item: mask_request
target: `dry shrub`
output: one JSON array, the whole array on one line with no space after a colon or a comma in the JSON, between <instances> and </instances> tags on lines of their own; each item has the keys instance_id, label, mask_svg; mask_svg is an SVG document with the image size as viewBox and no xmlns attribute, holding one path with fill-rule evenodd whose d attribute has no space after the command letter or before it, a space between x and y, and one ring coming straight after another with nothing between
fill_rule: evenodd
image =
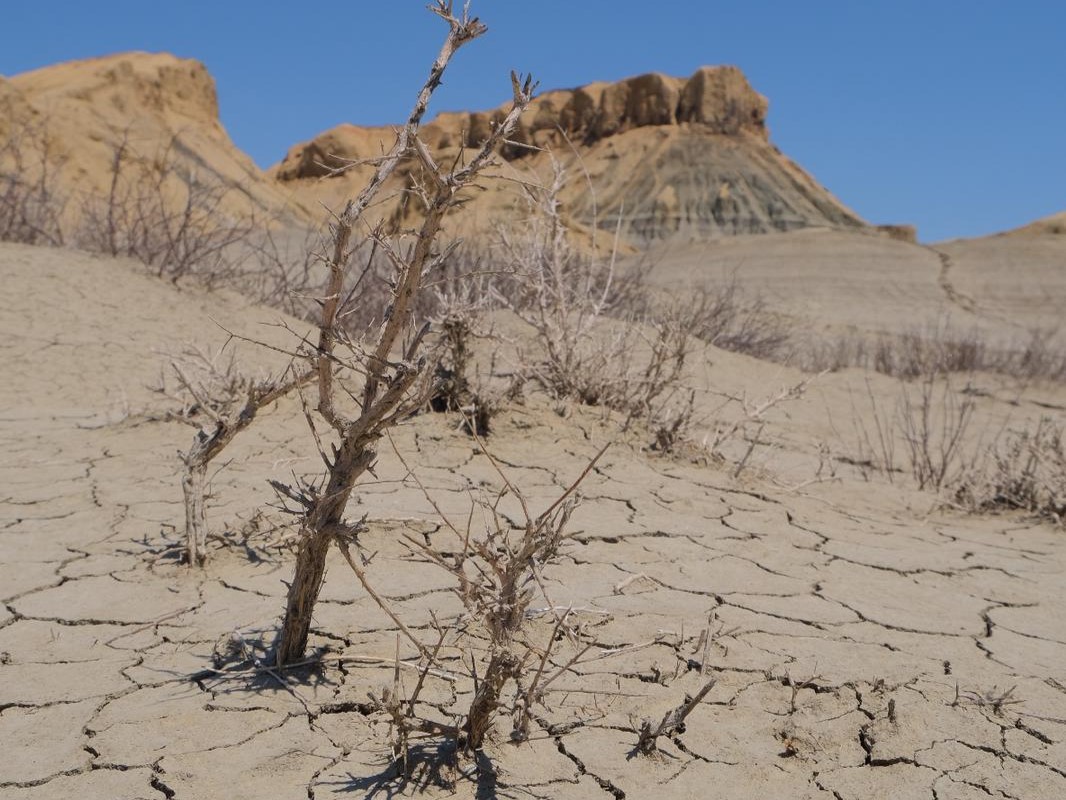
<instances>
[{"instance_id":1,"label":"dry shrub","mask_svg":"<svg viewBox=\"0 0 1066 800\"><path fill-rule=\"evenodd\" d=\"M957 392L949 378L932 373L922 377L916 386L905 383L901 383L901 394L897 408L897 423L907 448L912 474L920 489L939 490L957 479L963 463L963 450L975 407L975 402L970 391Z\"/></svg>"},{"instance_id":2,"label":"dry shrub","mask_svg":"<svg viewBox=\"0 0 1066 800\"><path fill-rule=\"evenodd\" d=\"M310 322L315 319L321 308L315 300L328 274L320 254L326 249L326 235L320 230L274 230L269 226L265 226L249 239L246 245L253 268L248 270L242 282L242 291L257 302L283 311L291 316ZM358 258L358 254L352 253L353 260Z\"/></svg>"},{"instance_id":3,"label":"dry shrub","mask_svg":"<svg viewBox=\"0 0 1066 800\"><path fill-rule=\"evenodd\" d=\"M257 302L282 310L299 319L316 325L320 319L322 307L322 287L330 280L331 232L314 229L274 229L264 227L248 238L236 251L238 259L249 266L234 273L241 291ZM350 245L344 266L340 306L336 326L353 339L363 338L380 323L391 302L394 267L383 249L370 237ZM430 320L433 305L423 293L414 299L413 310L419 324Z\"/></svg>"},{"instance_id":4,"label":"dry shrub","mask_svg":"<svg viewBox=\"0 0 1066 800\"><path fill-rule=\"evenodd\" d=\"M865 478L870 470L883 474L892 482L894 474L899 471L895 461L897 443L903 444L912 476L919 489L941 490L952 485L961 476L968 457L967 438L975 411L975 400L969 384L961 391L956 388L950 376L930 373L915 382L899 381L899 395L891 410L878 401L871 386L867 383L870 425L866 423L865 414L852 403L853 421L856 438L856 456L845 460L861 469Z\"/></svg>"},{"instance_id":5,"label":"dry shrub","mask_svg":"<svg viewBox=\"0 0 1066 800\"><path fill-rule=\"evenodd\" d=\"M1042 417L1035 427L1008 430L974 458L953 487L956 501L966 508L979 512L1002 510L1022 511L1061 525L1066 521L1066 443L1063 426L1048 417Z\"/></svg>"},{"instance_id":6,"label":"dry shrub","mask_svg":"<svg viewBox=\"0 0 1066 800\"><path fill-rule=\"evenodd\" d=\"M423 343L429 327L418 323L417 304L425 286L449 260L457 243L444 246L437 240L447 213L459 203L461 194L493 160L493 153L515 124L532 97L533 81L512 74L513 105L467 162L441 167L419 137L420 122L451 58L460 47L484 34L485 26L465 9L459 17L452 13L452 3L440 0L429 8L448 23L449 33L408 118L388 153L375 160L376 170L365 188L332 219L329 251L322 256L330 273L321 301L317 342L300 353L317 377L318 404L305 412L326 471L315 480L273 485L302 524L294 574L289 590L285 616L276 647L277 664L288 665L303 659L315 604L325 576L326 556L334 543L345 549L359 537L360 524L345 521L345 512L356 482L376 461L378 440L394 425L426 405L435 373ZM419 193L424 199L424 216L415 231L390 235L383 225L367 227L363 216L390 175L407 159L421 164ZM382 306L370 315L378 322L359 336L352 335L343 324L346 315L363 299L356 295L363 277L352 280L349 270L353 250L361 238L372 255L381 252L390 265L390 290Z\"/></svg>"},{"instance_id":7,"label":"dry shrub","mask_svg":"<svg viewBox=\"0 0 1066 800\"><path fill-rule=\"evenodd\" d=\"M497 227L497 259L503 275L495 284L497 299L533 329L538 350L536 363L530 367L531 373L551 395L597 406L610 396L621 375L611 375L607 366L620 349L619 342L602 342L605 319L614 304L615 253L604 259L596 249L585 253L574 246L572 234L562 216L559 195L567 180L565 167L553 157L553 178L549 185L527 184L526 215L513 224Z\"/></svg>"},{"instance_id":8,"label":"dry shrub","mask_svg":"<svg viewBox=\"0 0 1066 800\"><path fill-rule=\"evenodd\" d=\"M934 324L899 334L864 335L855 334L827 342L810 343L795 348L793 362L802 369L821 371L856 367L874 370L882 374L910 380L933 374L967 374L975 372L987 372L1005 375L1024 381L1037 380L1066 381L1066 352L1059 343L1060 335L1056 329L1035 327L1014 341L996 346L989 344L978 330L960 331L952 328L945 319Z\"/></svg>"},{"instance_id":9,"label":"dry shrub","mask_svg":"<svg viewBox=\"0 0 1066 800\"><path fill-rule=\"evenodd\" d=\"M995 357L988 369L1024 380L1049 380L1061 382L1066 381L1066 349L1063 345L1060 330L1044 327L1036 327L1029 330L1027 338L1012 347L994 351Z\"/></svg>"},{"instance_id":10,"label":"dry shrub","mask_svg":"<svg viewBox=\"0 0 1066 800\"><path fill-rule=\"evenodd\" d=\"M864 480L869 480L870 473L878 473L886 477L890 483L894 483L894 476L899 471L896 466L896 417L887 411L877 396L867 377L865 397L867 410L859 409L853 394L850 399L851 405L851 423L853 431L853 456L840 456L838 460L858 468ZM843 440L843 436L837 431L837 437ZM833 424L832 414L829 423Z\"/></svg>"},{"instance_id":11,"label":"dry shrub","mask_svg":"<svg viewBox=\"0 0 1066 800\"><path fill-rule=\"evenodd\" d=\"M481 751L495 727L506 719L509 740L517 743L538 735L558 736L589 721L581 718L554 725L547 717L554 709L553 694L574 692L556 683L582 663L610 658L643 645L612 649L600 645L580 621L582 612L553 598L544 580L574 534L568 530L570 517L579 500L577 492L607 448L592 458L573 482L536 515L527 500L478 439L481 450L501 479L499 491L484 489L473 498L471 511L459 522L448 516L397 451L409 479L420 489L443 523L433 534L407 533L402 539L414 558L436 565L454 580L452 590L461 608L454 617L443 618L431 611L431 623L418 630L406 625L397 609L372 584L373 565L343 543L341 552L369 595L398 628L396 666L391 687L369 692L369 712L388 721L394 758L404 777L410 774L412 744L427 737L450 744L454 753ZM660 736L678 737L685 721L716 684L713 679L655 724L647 720L633 731L639 733L635 753L652 754ZM399 642L404 638L418 653L417 663L401 662L419 674L410 692L400 676ZM700 644L704 652L699 674L705 673L712 634L709 623ZM447 693L430 692L433 683L442 679L450 683Z\"/></svg>"},{"instance_id":12,"label":"dry shrub","mask_svg":"<svg viewBox=\"0 0 1066 800\"><path fill-rule=\"evenodd\" d=\"M424 642L401 621L393 606L371 586L365 562L353 558L346 545L341 547L346 559L368 593L395 623L420 654L420 676L411 694L404 697L398 680L392 689L371 697L375 710L390 719L396 758L405 758L412 735L424 732L447 739L466 752L480 749L497 719L505 714L511 718L510 739L520 741L529 738L536 708L545 704L549 687L595 647L592 642L581 642L572 609L558 607L548 593L541 573L553 563L570 535L566 529L577 500L576 490L603 454L602 449L568 488L536 516L531 513L526 499L485 449L504 486L499 492L478 498L463 523L450 520L408 467L408 473L437 511L444 525L435 538L406 534L403 539L414 555L436 565L454 578L454 592L464 610L453 620L441 620L433 615L436 642ZM453 692L454 710L420 706L420 696L428 674L454 674L456 659L472 692ZM513 524L500 507L506 500L520 507L523 522ZM545 601L545 610L534 614L530 605L539 596ZM534 623L542 613L550 618L547 626ZM460 655L444 661L441 649ZM565 656L556 655L562 647L571 651Z\"/></svg>"},{"instance_id":13,"label":"dry shrub","mask_svg":"<svg viewBox=\"0 0 1066 800\"><path fill-rule=\"evenodd\" d=\"M47 121L31 121L11 126L0 145L0 240L35 245L62 246L65 241L63 219L68 199L59 189L59 179L66 162L66 158L57 153L47 130ZM0 110L9 119L15 119L13 109L9 106Z\"/></svg>"},{"instance_id":14,"label":"dry shrub","mask_svg":"<svg viewBox=\"0 0 1066 800\"><path fill-rule=\"evenodd\" d=\"M784 319L770 312L761 298L744 295L735 278L719 286L695 288L679 296L653 291L644 281L654 265L641 264L619 273L615 249L605 250L598 238L566 224L559 196L568 179L568 168L550 153L552 170L550 182L524 181L526 216L497 229L497 246L490 259L504 274L491 282L497 303L513 312L533 331L533 351L519 353L524 373L555 398L602 408L616 415L625 431L638 425L648 430L654 450L673 452L691 431L696 411L696 391L686 383L686 371L700 342L757 357L787 360L792 347L792 335ZM590 230L600 230L595 220Z\"/></svg>"},{"instance_id":15,"label":"dry shrub","mask_svg":"<svg viewBox=\"0 0 1066 800\"><path fill-rule=\"evenodd\" d=\"M322 232L278 225L280 220L261 218L250 211L241 212L240 188L226 185L215 176L188 169L180 156L184 147L179 134L150 152L138 152L128 130L114 135L108 191L79 197L79 215L72 214L59 183L67 160L55 150L44 119L13 125L0 143L0 240L58 247L69 243L90 252L129 257L144 263L158 276L175 282L192 278L208 288L223 286L238 289L248 298L310 321L319 313L316 297L328 271L321 262ZM380 310L388 292L388 265L385 256L366 247L353 250L351 258L367 265L359 286L346 286L344 291L358 291L368 302L354 306L342 322L350 329L362 331L375 322L358 312L363 308Z\"/></svg>"},{"instance_id":16,"label":"dry shrub","mask_svg":"<svg viewBox=\"0 0 1066 800\"><path fill-rule=\"evenodd\" d=\"M762 296L745 294L734 275L728 282L713 286L703 286L696 289L690 312L690 334L719 348L766 360L789 362L793 353L793 333L785 320L771 311Z\"/></svg>"},{"instance_id":17,"label":"dry shrub","mask_svg":"<svg viewBox=\"0 0 1066 800\"><path fill-rule=\"evenodd\" d=\"M500 392L489 387L475 364L474 349L477 339L491 340L496 338L492 329L485 324L485 311L491 307L491 293L486 276L475 272L441 281L435 289L427 309L436 334L437 353L436 384L429 406L435 412L459 412L462 417L461 427L469 433L484 437L490 434L493 419L505 399Z\"/></svg>"},{"instance_id":18,"label":"dry shrub","mask_svg":"<svg viewBox=\"0 0 1066 800\"><path fill-rule=\"evenodd\" d=\"M273 377L255 378L241 372L232 353L227 358L221 350L213 354L192 345L167 360L173 384L164 373L156 390L178 402L178 408L167 416L196 428L191 446L178 454L184 466L182 482L186 522L184 560L191 566L201 566L206 562L208 529L206 511L208 467L239 434L253 423L259 411L311 379L310 372Z\"/></svg>"},{"instance_id":19,"label":"dry shrub","mask_svg":"<svg viewBox=\"0 0 1066 800\"><path fill-rule=\"evenodd\" d=\"M987 362L987 347L975 331L965 335L958 335L952 332L945 321L934 326L909 331L897 336L882 336L877 339L872 348L870 367L880 373L909 380L932 375L963 373L973 373Z\"/></svg>"},{"instance_id":20,"label":"dry shrub","mask_svg":"<svg viewBox=\"0 0 1066 800\"><path fill-rule=\"evenodd\" d=\"M259 225L253 214L234 214L226 209L227 196L236 189L183 168L178 155L183 146L177 134L155 153L141 154L133 150L127 130L113 145L109 190L106 195L88 198L77 242L85 249L110 255L131 257L147 265L159 276L175 281L193 275L209 286L231 281L238 275L240 266L235 257L238 247L246 242Z\"/></svg>"},{"instance_id":21,"label":"dry shrub","mask_svg":"<svg viewBox=\"0 0 1066 800\"><path fill-rule=\"evenodd\" d=\"M952 505L977 513L1005 510L1021 511L1060 525L1066 517L1066 440L1062 424L1044 416L1034 425L1010 428L1009 423L993 435L973 431L976 406L975 393L969 383L959 390L948 375L927 374L916 382L900 381L900 393L893 410L880 403L867 382L868 411L864 412L852 404L857 456L844 460L860 469L865 478L871 471L885 475L891 483L901 470L896 463L896 445L902 441L912 477L918 488L937 492Z\"/></svg>"},{"instance_id":22,"label":"dry shrub","mask_svg":"<svg viewBox=\"0 0 1066 800\"><path fill-rule=\"evenodd\" d=\"M494 257L503 275L493 282L494 299L532 329L534 353L520 353L526 378L535 381L555 399L572 401L618 413L625 430L639 422L651 427L658 448L671 449L691 420L693 405L691 391L683 384L684 369L693 349L690 332L698 306L689 302L651 304L638 271L621 278L616 272L616 251L603 255L595 239L586 247L577 246L575 233L562 218L559 194L567 180L567 169L553 156L552 181L546 185L526 182L527 216L498 230L498 245Z\"/></svg>"}]
</instances>

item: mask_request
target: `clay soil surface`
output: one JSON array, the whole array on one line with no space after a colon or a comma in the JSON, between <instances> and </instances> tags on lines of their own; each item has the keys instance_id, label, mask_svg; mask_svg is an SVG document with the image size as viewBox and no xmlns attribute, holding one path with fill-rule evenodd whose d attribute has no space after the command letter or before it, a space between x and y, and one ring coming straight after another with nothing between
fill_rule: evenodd
<instances>
[{"instance_id":1,"label":"clay soil surface","mask_svg":"<svg viewBox=\"0 0 1066 800\"><path fill-rule=\"evenodd\" d=\"M592 650L553 684L530 741L509 743L505 718L482 756L451 766L430 739L412 750L411 782L394 781L387 723L366 713L368 694L392 686L397 626L372 603L339 557L331 560L312 638L320 663L284 673L258 668L252 658L272 643L292 569L266 480L315 471L318 459L296 398L285 399L234 445L214 478L210 522L218 536L205 571L188 569L176 557L183 521L177 450L189 446L191 428L158 419L167 401L150 390L167 356L189 341L216 348L228 338L215 321L238 333L284 345L292 340L274 312L245 306L235 297L175 289L128 263L66 251L2 245L0 254L0 642L0 796L5 800L323 798L396 796L546 798L934 798L941 800L1066 798L1066 533L1052 525L1009 515L976 517L948 510L905 480L862 475L835 458L854 445L851 418L872 393L891 408L898 382L852 370L823 376L770 417L743 472L734 468L751 443L740 438L722 460L658 455L594 411L572 408L564 415L537 393L501 412L488 446L537 511L573 480L603 444L614 442L583 488L571 540L542 576L554 606L571 610ZM430 611L444 618L458 610L449 576L400 546L400 530L443 537L439 517L385 444L375 480L357 489L370 579L412 629L431 635ZM398 428L395 443L446 513L469 511L469 491L500 485L500 477L452 417L423 414ZM692 450L733 408L723 396L765 397L806 378L796 371L709 349L693 368L703 410ZM1014 387L1001 378L977 376L978 419L986 426L1064 412L1066 392L1053 386ZM680 731L647 757L634 752L640 720L657 720L712 678L717 682ZM426 695L444 707L471 686L433 675ZM957 276L958 292L982 306L987 282L977 270ZM284 357L248 346L237 349L245 366L277 367ZM908 298L889 295L875 324L890 327ZM920 292L937 292L937 255L923 249L916 258L932 262ZM550 630L551 610L534 605L534 631ZM227 659L235 641L249 648L248 658ZM417 663L415 650L401 641L400 660ZM943 248L965 264L965 246ZM418 673L402 670L408 690ZM857 281L856 296L876 291Z\"/></svg>"}]
</instances>

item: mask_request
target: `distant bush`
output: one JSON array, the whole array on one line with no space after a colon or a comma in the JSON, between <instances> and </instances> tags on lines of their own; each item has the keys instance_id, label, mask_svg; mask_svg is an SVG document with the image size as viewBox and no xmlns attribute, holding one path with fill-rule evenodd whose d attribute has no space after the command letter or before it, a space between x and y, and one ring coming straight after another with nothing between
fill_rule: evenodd
<instances>
[{"instance_id":1,"label":"distant bush","mask_svg":"<svg viewBox=\"0 0 1066 800\"><path fill-rule=\"evenodd\" d=\"M13 125L0 143L0 240L35 245L62 246L66 239L63 220L68 198L60 190L60 176L67 160L55 152L45 122L28 122L20 125ZM12 108L3 108L0 113L11 119L15 118Z\"/></svg>"},{"instance_id":2,"label":"distant bush","mask_svg":"<svg viewBox=\"0 0 1066 800\"><path fill-rule=\"evenodd\" d=\"M836 370L852 367L869 369L886 375L912 380L928 375L963 374L982 372L1001 374L1021 380L1037 380L1066 381L1066 349L1056 342L1058 331L1048 328L1034 327L1013 342L993 346L976 330L965 332L952 329L945 321L899 334L864 335L859 333L826 342L794 343L791 360L795 366L810 371Z\"/></svg>"},{"instance_id":3,"label":"distant bush","mask_svg":"<svg viewBox=\"0 0 1066 800\"><path fill-rule=\"evenodd\" d=\"M690 334L699 305L687 301L654 303L639 273L618 274L614 247L605 254L597 241L578 244L578 234L569 228L562 215L559 194L567 179L566 168L553 157L552 180L544 185L527 184L526 216L498 229L492 264L500 274L492 284L495 300L520 318L533 331L533 349L522 358L524 377L539 384L552 397L618 412L625 429L638 422L648 425L658 448L670 450L690 421L694 409L683 376L695 342Z\"/></svg>"},{"instance_id":4,"label":"distant bush","mask_svg":"<svg viewBox=\"0 0 1066 800\"><path fill-rule=\"evenodd\" d=\"M260 226L252 213L233 213L225 207L227 196L237 190L183 168L177 154L181 144L176 134L156 152L146 156L133 151L126 133L113 144L109 188L106 194L88 198L76 240L77 245L89 251L133 258L151 268L158 276L176 282L192 275L210 286L232 281L239 269L238 246L247 243Z\"/></svg>"},{"instance_id":5,"label":"distant bush","mask_svg":"<svg viewBox=\"0 0 1066 800\"><path fill-rule=\"evenodd\" d=\"M1025 512L1060 525L1066 522L1066 434L1061 424L1046 416L1033 425L1004 427L997 432L974 431L976 399L970 383L960 390L950 376L929 374L914 382L900 381L899 392L894 408L885 407L868 388L868 412L852 407L856 437L854 455L845 459L868 477L870 472L880 473L892 483L904 470L897 462L895 453L901 441L909 472L918 488L937 492L949 505L977 513L1012 510Z\"/></svg>"}]
</instances>

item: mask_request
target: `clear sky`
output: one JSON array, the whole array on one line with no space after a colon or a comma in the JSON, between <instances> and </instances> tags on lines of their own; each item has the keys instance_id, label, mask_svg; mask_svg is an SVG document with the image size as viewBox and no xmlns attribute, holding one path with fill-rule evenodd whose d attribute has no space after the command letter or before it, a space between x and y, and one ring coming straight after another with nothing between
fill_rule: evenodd
<instances>
[{"instance_id":1,"label":"clear sky","mask_svg":"<svg viewBox=\"0 0 1066 800\"><path fill-rule=\"evenodd\" d=\"M874 223L914 222L923 241L993 233L1066 209L1066 0L715 0L475 0L471 9L489 25L489 34L461 51L436 101L435 110L492 108L509 98L508 70L532 71L545 90L654 71L686 76L703 64L736 64L769 100L772 141L863 217ZM341 122L387 125L403 118L439 46L444 25L417 0L353 0L331 3L284 0L0 0L0 74L10 75L55 62L128 50L166 51L204 61L218 84L222 120L236 143L264 167L279 161L289 146Z\"/></svg>"}]
</instances>

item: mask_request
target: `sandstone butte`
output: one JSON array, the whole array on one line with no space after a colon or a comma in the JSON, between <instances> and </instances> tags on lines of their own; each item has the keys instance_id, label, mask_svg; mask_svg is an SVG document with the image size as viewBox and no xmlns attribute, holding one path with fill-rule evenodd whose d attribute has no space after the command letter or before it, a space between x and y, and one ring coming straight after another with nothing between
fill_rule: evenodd
<instances>
[{"instance_id":1,"label":"sandstone butte","mask_svg":"<svg viewBox=\"0 0 1066 800\"><path fill-rule=\"evenodd\" d=\"M693 240L723 235L785 231L804 227L864 228L866 224L770 142L766 120L769 102L752 88L739 68L704 66L687 79L652 73L612 83L596 83L576 89L543 92L531 105L511 143L502 150L504 172L544 180L550 176L548 149L572 169L561 199L572 224L614 230L620 218L624 237L636 247L671 239ZM392 136L391 129L341 125L295 147L269 173L279 182L293 187L294 194L335 204L367 179L370 167L352 169L344 177L322 180L335 166L376 155ZM445 159L479 143L504 110L442 113L423 129L428 144ZM467 219L480 229L521 200L513 187L503 184L476 195L466 210ZM401 179L411 182L416 176L411 169Z\"/></svg>"},{"instance_id":2,"label":"sandstone butte","mask_svg":"<svg viewBox=\"0 0 1066 800\"><path fill-rule=\"evenodd\" d=\"M564 207L573 225L615 230L620 217L624 238L634 247L677 238L687 241L715 236L824 226L860 230L867 225L771 143L766 122L768 104L736 67L703 67L687 79L651 73L613 83L597 83L575 89L542 92L525 116L512 144L503 148L501 172L548 180L551 174L546 147L570 167L570 180L563 192ZM63 178L75 192L102 191L107 187L113 144L126 134L133 150L145 159L155 158L176 135L175 156L185 169L241 189L229 198L232 211L253 209L268 216L306 223L319 223L321 203L334 207L365 181L372 166L355 166L339 177L327 177L331 167L378 154L392 142L393 128L340 125L290 149L281 162L264 172L232 142L220 121L215 83L203 63L166 54L128 53L50 66L0 81L0 137L26 123L47 128L51 159L64 162ZM480 142L501 111L442 113L424 127L425 141L442 160ZM498 183L475 197L460 216L460 228L484 230L521 200L513 184ZM381 213L401 219L417 213L417 208L398 202ZM398 189L416 179L410 164L393 177ZM338 109L357 116L359 109ZM582 176L586 170L594 192Z\"/></svg>"},{"instance_id":3,"label":"sandstone butte","mask_svg":"<svg viewBox=\"0 0 1066 800\"><path fill-rule=\"evenodd\" d=\"M664 243L688 243L726 236L820 228L880 234L913 243L917 232L909 225L869 225L772 144L767 126L768 100L753 89L738 67L702 67L686 79L651 73L615 82L542 92L533 102L512 142L501 150L501 174L544 182L551 178L549 150L569 168L569 181L560 196L571 227L622 233L622 248L631 252ZM167 148L184 173L232 187L223 208L235 214L252 212L276 225L304 227L322 223L322 205L336 207L363 185L373 167L357 163L341 175L330 175L334 167L375 156L391 144L394 128L342 124L291 147L279 163L264 171L233 143L221 122L215 82L202 62L162 53L131 52L53 65L0 80L0 139L28 131L21 144L28 169L41 162L33 153L47 143L49 167L63 166L59 178L72 199L106 191L115 143L125 137L135 157L156 161ZM441 113L423 127L423 137L441 161L479 143L503 110ZM483 234L523 202L513 183L491 182L465 205L452 224L458 233ZM1029 237L1066 230L1066 211L1011 232ZM400 224L418 215L417 203L402 202L403 192L395 191L396 200L379 213ZM394 191L410 186L417 178L414 165L405 165L393 176ZM338 113L358 115L359 109L337 109Z\"/></svg>"}]
</instances>

